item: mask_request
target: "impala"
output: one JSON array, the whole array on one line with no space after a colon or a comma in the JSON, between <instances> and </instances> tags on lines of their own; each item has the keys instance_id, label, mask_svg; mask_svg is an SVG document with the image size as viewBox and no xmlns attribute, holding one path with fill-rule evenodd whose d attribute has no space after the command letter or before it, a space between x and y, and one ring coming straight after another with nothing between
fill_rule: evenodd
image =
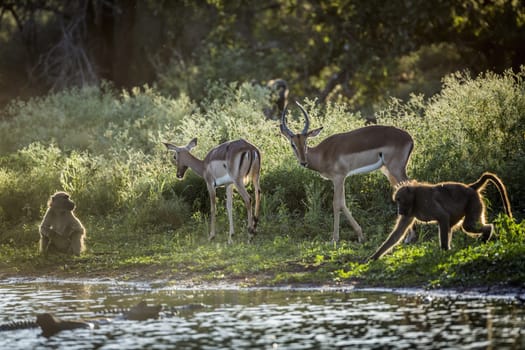
<instances>
[{"instance_id":1,"label":"impala","mask_svg":"<svg viewBox=\"0 0 525 350\"><path fill-rule=\"evenodd\" d=\"M296 102L305 117L305 125L301 133L296 134L289 129L286 123L286 109L282 112L280 128L281 132L290 142L295 155L302 166L318 172L323 177L332 181L334 187L333 206L334 224L332 240L335 244L339 239L339 232L340 212L343 212L358 236L358 241L362 242L365 238L360 227L345 204L345 180L347 176L366 173L379 169L386 175L392 186L408 179L406 172L406 166L413 148L413 139L406 131L390 126L373 125L347 132L331 135L314 147L307 147L307 139L318 135L323 127L309 131L309 117L307 112L300 104Z\"/></svg>"},{"instance_id":2,"label":"impala","mask_svg":"<svg viewBox=\"0 0 525 350\"><path fill-rule=\"evenodd\" d=\"M229 221L229 232L228 243L232 244L232 237L234 230L232 210L233 192L233 186L236 187L244 202L247 212L249 240L255 234L259 211L260 193L259 179L260 175L261 159L259 150L253 145L242 139L223 143L212 149L202 161L189 152L197 145L197 139L193 138L186 146L180 147L167 142L163 142L167 149L173 152L174 161L177 168L177 178L182 179L187 169L190 168L197 174L205 180L210 199L210 212L211 210L209 241L215 237L216 197L216 188L220 186L226 186L227 200L226 204ZM245 186L250 179L253 183L255 198L255 216L252 212L252 205L250 196Z\"/></svg>"}]
</instances>

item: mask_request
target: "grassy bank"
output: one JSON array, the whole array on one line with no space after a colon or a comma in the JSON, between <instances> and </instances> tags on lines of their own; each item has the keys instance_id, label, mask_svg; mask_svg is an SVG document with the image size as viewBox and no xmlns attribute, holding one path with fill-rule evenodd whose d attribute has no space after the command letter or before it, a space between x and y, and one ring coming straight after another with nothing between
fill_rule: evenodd
<instances>
[{"instance_id":1,"label":"grassy bank","mask_svg":"<svg viewBox=\"0 0 525 350\"><path fill-rule=\"evenodd\" d=\"M231 245L226 244L226 234L213 242L208 242L203 231L188 226L173 232L154 233L150 232L130 233L89 222L100 230L89 238L90 250L80 257L52 256L46 258L38 255L34 247L8 249L3 247L0 274L4 276L43 276L89 278L113 277L121 279L142 280L169 280L176 284L195 283L231 283L249 286L263 285L326 284L357 284L363 286L415 287L435 288L440 287L478 287L482 286L515 287L523 286L525 282L525 223L516 224L504 216L495 220L499 235L497 239L485 244L457 232L454 239L452 251L439 251L436 236L413 245L400 247L382 260L371 262L364 262L380 243L379 237L362 244L352 241L343 241L336 247L322 239L295 239L292 235L270 236L259 235L252 243L245 243L246 237L236 237L238 242Z\"/></svg>"},{"instance_id":2,"label":"grassy bank","mask_svg":"<svg viewBox=\"0 0 525 350\"><path fill-rule=\"evenodd\" d=\"M233 281L244 284L337 283L390 286L440 286L523 285L525 281L524 250L525 225L523 221L525 206L525 85L524 72L499 75L489 73L473 78L464 73L445 78L442 92L428 100L416 95L406 102L393 100L389 107L376 115L379 123L401 127L412 134L416 145L407 170L411 178L432 182L451 180L471 183L484 171L496 172L507 185L516 220L497 215L503 211L498 195L490 186L485 193L489 221L495 221L497 236L485 245L458 232L454 235L452 251L439 251L436 225L418 225L419 243L412 245L403 245L379 262L364 263L392 229L396 216L388 181L379 172L351 177L346 181L346 201L368 237L364 244L358 244L351 228L343 221L340 245L328 245L332 229L332 185L311 171L299 167L288 142L279 134L278 121L264 118L261 112L269 100L267 90L247 84L211 84L203 101L197 104L185 97L173 99L146 87L119 93L109 86L70 90L27 101L15 101L2 112L0 124L0 268L1 276L50 274L61 276L96 277L113 276L144 279L163 278L212 282ZM175 170L161 141L184 145L193 137L200 139L194 153L200 157L218 143L242 137L257 145L262 153L262 200L259 233L252 244L246 243L245 210L237 195L234 206L236 232L235 245L226 245L227 222L224 204L224 190L219 191L217 239L207 242L209 204L204 181L189 171L183 181L175 180ZM46 258L37 254L38 228L49 195L58 190L68 191L77 204L76 212L88 230L88 251L80 257L55 256ZM307 99L304 104L310 113L312 129L324 125L323 133L312 144L331 134L364 126L363 116L349 113L341 103L320 106ZM292 129L302 128L300 113L293 108L289 123Z\"/></svg>"}]
</instances>

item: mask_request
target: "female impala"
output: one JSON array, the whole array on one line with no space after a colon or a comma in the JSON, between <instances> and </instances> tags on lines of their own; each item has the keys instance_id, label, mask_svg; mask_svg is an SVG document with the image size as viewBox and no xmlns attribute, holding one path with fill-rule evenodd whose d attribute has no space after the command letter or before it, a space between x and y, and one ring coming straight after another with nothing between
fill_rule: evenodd
<instances>
[{"instance_id":1,"label":"female impala","mask_svg":"<svg viewBox=\"0 0 525 350\"><path fill-rule=\"evenodd\" d=\"M243 199L247 210L249 239L255 234L259 211L260 193L259 181L261 164L260 152L255 146L242 139L221 144L212 149L203 160L198 159L189 152L197 145L197 139L193 138L186 146L179 147L167 142L163 143L173 154L177 169L177 178L182 179L188 167L204 179L207 185L210 199L210 228L209 239L212 240L215 236L216 196L216 187L226 185L227 201L227 209L229 220L229 232L228 243L232 244L232 237L234 233L232 212L233 188L234 184ZM250 196L246 189L245 184L251 179L253 183L255 195L255 215L252 214L252 208Z\"/></svg>"},{"instance_id":2,"label":"female impala","mask_svg":"<svg viewBox=\"0 0 525 350\"><path fill-rule=\"evenodd\" d=\"M365 239L361 228L346 206L344 182L347 176L352 175L366 173L379 169L386 175L392 186L408 179L406 172L406 166L413 148L413 139L406 131L390 126L381 126L377 125L364 127L348 132L331 135L314 147L307 147L307 139L318 135L323 127L309 131L309 120L308 113L300 104L296 102L305 117L305 125L303 131L298 134L293 133L286 125L286 107L282 114L280 128L281 132L290 142L293 150L300 164L305 167L318 172L325 178L332 180L334 187L333 207L334 225L332 240L335 244L339 239L339 226L341 209L357 234L360 243Z\"/></svg>"}]
</instances>

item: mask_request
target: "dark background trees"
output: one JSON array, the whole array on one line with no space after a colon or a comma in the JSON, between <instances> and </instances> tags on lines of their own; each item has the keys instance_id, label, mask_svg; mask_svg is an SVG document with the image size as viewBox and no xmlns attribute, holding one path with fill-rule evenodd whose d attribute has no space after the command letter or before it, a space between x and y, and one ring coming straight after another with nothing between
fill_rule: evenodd
<instances>
[{"instance_id":1,"label":"dark background trees","mask_svg":"<svg viewBox=\"0 0 525 350\"><path fill-rule=\"evenodd\" d=\"M245 0L179 0L175 1L131 0L1 0L0 5L0 105L17 96L26 97L68 87L109 81L121 89L144 84L155 84L167 94L174 95L184 93L197 100L203 97L208 81L255 81L263 83L273 78L283 78L289 82L292 95L316 98L321 102L336 99L348 102L352 108L369 111L390 96L405 98L412 92L422 92L428 97L439 90L441 76L459 69L468 69L475 73L489 69L498 72L509 68L518 69L525 61L525 6L522 1L504 0L392 0L275 0L267 1Z\"/></svg>"}]
</instances>

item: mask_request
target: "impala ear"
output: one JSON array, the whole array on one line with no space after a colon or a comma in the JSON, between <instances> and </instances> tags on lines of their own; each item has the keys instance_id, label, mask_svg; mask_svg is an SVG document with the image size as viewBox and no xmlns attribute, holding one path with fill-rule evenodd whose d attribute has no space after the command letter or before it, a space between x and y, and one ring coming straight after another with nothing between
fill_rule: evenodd
<instances>
[{"instance_id":1,"label":"impala ear","mask_svg":"<svg viewBox=\"0 0 525 350\"><path fill-rule=\"evenodd\" d=\"M189 151L194 148L197 144L197 138L193 138L188 144L185 148Z\"/></svg>"},{"instance_id":2,"label":"impala ear","mask_svg":"<svg viewBox=\"0 0 525 350\"><path fill-rule=\"evenodd\" d=\"M166 147L168 150L176 152L177 150L177 146L174 145L170 143L166 142L162 142Z\"/></svg>"},{"instance_id":3,"label":"impala ear","mask_svg":"<svg viewBox=\"0 0 525 350\"><path fill-rule=\"evenodd\" d=\"M309 131L306 135L308 137L313 137L318 136L321 131L322 131L323 127L320 127L320 128Z\"/></svg>"}]
</instances>

